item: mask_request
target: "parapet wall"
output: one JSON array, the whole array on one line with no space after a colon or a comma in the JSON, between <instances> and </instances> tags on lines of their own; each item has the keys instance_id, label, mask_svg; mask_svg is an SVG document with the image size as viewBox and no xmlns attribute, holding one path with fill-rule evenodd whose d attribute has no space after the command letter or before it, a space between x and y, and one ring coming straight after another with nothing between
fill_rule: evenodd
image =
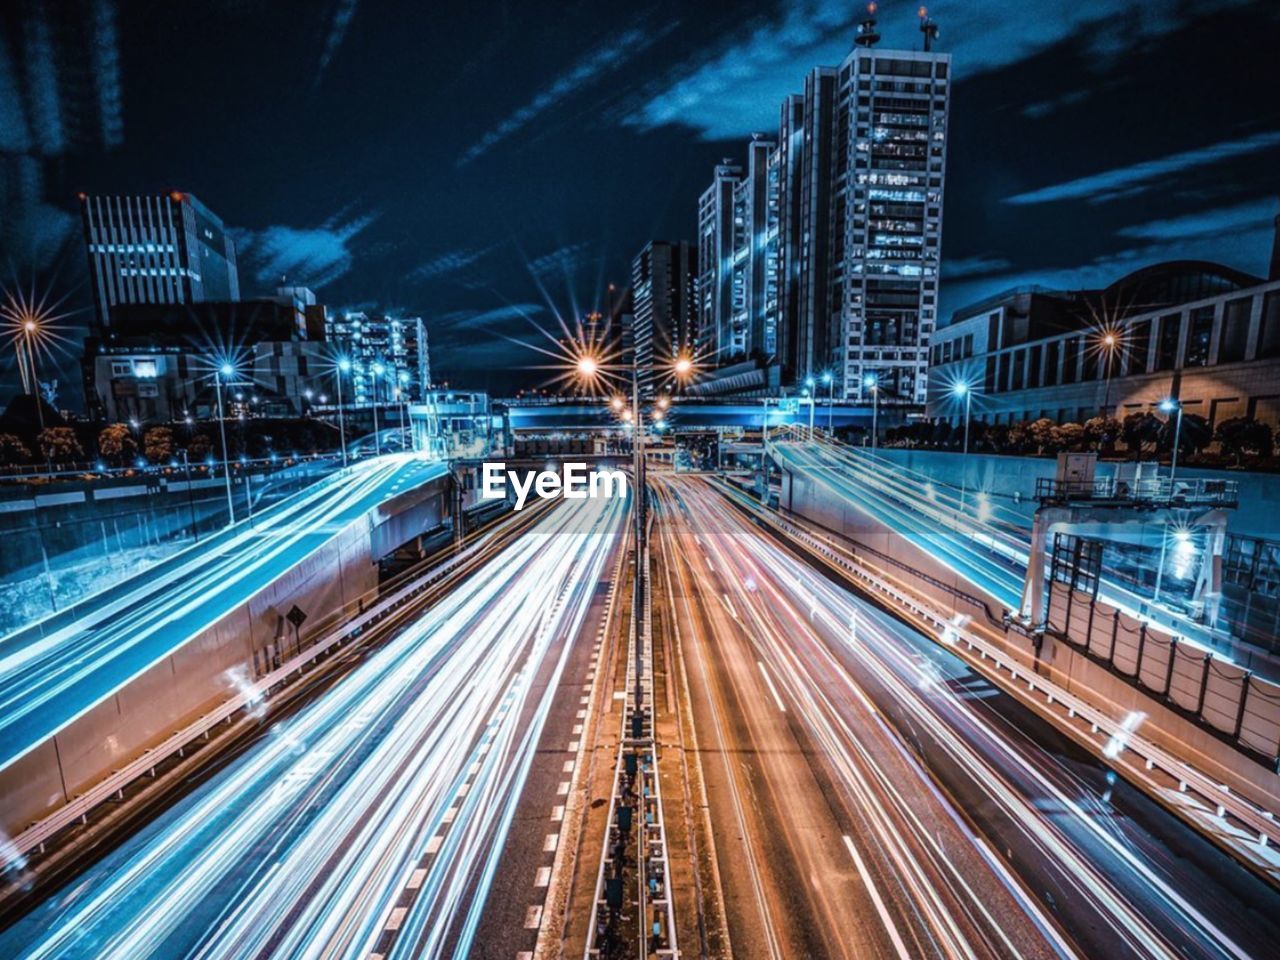
<instances>
[{"instance_id":1,"label":"parapet wall","mask_svg":"<svg viewBox=\"0 0 1280 960\"><path fill-rule=\"evenodd\" d=\"M447 476L401 495L338 530L323 546L214 622L0 772L0 830L11 837L38 821L236 694L242 685L269 671L300 641L303 646L334 622L359 611L378 588L378 558L398 546L396 536L414 537L447 520L448 513ZM308 615L297 636L284 617L295 604ZM399 522L403 514L415 518L412 525Z\"/></svg>"}]
</instances>

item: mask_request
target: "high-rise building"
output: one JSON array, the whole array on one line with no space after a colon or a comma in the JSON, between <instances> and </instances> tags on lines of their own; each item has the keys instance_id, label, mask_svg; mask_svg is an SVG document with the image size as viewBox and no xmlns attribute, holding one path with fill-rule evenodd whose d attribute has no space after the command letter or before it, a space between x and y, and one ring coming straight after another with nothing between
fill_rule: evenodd
<instances>
[{"instance_id":1,"label":"high-rise building","mask_svg":"<svg viewBox=\"0 0 1280 960\"><path fill-rule=\"evenodd\" d=\"M429 357L425 324L418 317L393 317L379 314L351 311L327 316L326 338L335 354L352 363L352 402L357 404L388 403L420 397L430 385Z\"/></svg>"},{"instance_id":2,"label":"high-rise building","mask_svg":"<svg viewBox=\"0 0 1280 960\"><path fill-rule=\"evenodd\" d=\"M687 242L651 241L635 257L632 264L633 330L634 361L643 373L684 353L695 354L698 328L698 306L695 291L697 272L697 257L695 247ZM650 392L654 376L642 373L642 391Z\"/></svg>"},{"instance_id":3,"label":"high-rise building","mask_svg":"<svg viewBox=\"0 0 1280 960\"><path fill-rule=\"evenodd\" d=\"M699 201L697 258L699 273L697 288L699 325L698 338L698 353L714 365L729 363L733 355L731 329L733 310L733 246L735 234L734 219L734 195L736 186L743 176L742 168L726 160L715 168L712 185L703 193Z\"/></svg>"},{"instance_id":4,"label":"high-rise building","mask_svg":"<svg viewBox=\"0 0 1280 960\"><path fill-rule=\"evenodd\" d=\"M174 191L167 194L129 197L79 195L96 313L96 333L110 329L110 308L118 304L181 304L240 299L235 245L220 219L189 193Z\"/></svg>"},{"instance_id":5,"label":"high-rise building","mask_svg":"<svg viewBox=\"0 0 1280 960\"><path fill-rule=\"evenodd\" d=\"M951 56L931 50L937 27L922 18L923 51L879 49L875 20L869 17L862 25L851 52L838 67L818 66L806 77L804 93L791 96L782 104L777 143L753 138L745 168L722 163L699 203L699 309L705 345L719 366L750 358L779 367L783 385L830 373L838 396L866 401L875 387L881 403L923 404L927 395L928 344L936 323Z\"/></svg>"}]
</instances>

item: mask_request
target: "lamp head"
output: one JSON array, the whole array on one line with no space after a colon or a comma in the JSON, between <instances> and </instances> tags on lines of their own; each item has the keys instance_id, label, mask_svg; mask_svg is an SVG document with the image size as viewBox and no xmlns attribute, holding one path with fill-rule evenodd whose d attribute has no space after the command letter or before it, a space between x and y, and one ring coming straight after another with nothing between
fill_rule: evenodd
<instances>
[{"instance_id":1,"label":"lamp head","mask_svg":"<svg viewBox=\"0 0 1280 960\"><path fill-rule=\"evenodd\" d=\"M954 384L952 388L952 391L955 396L963 398L969 391L969 385L962 381Z\"/></svg>"}]
</instances>

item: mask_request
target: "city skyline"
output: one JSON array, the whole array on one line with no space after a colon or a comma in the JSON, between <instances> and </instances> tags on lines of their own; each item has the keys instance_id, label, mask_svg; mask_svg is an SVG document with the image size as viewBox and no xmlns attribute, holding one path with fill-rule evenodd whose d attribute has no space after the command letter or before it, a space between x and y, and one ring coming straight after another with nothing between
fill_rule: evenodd
<instances>
[{"instance_id":1,"label":"city skyline","mask_svg":"<svg viewBox=\"0 0 1280 960\"><path fill-rule=\"evenodd\" d=\"M280 5L253 13L236 4L214 4L176 23L144 22L136 8L69 2L37 14L35 4L16 4L0 20L6 216L0 224L0 253L6 273L59 288L87 319L89 286L74 221L76 192L132 194L189 189L217 211L236 238L245 296L268 294L280 280L311 286L330 305L424 316L441 376L491 389L537 384L536 360L507 339L537 336L530 323L600 307L607 282L625 284L634 252L650 239L695 240L694 204L715 161L737 155L751 131L773 135L780 99L799 90L810 67L843 59L863 10L857 5L781 4L748 16L714 5L695 11L659 4L577 29L563 29L588 15L571 5L552 28L534 7L471 20L436 17L428 34L390 35L396 18L370 4L341 3L326 12ZM1050 18L1024 6L985 5L980 13L942 2L930 8L955 66L940 318L980 296L1026 281L1066 287L1101 286L1145 262L1170 259L1175 249L1265 276L1275 189L1266 174L1280 147L1276 108L1246 65L1278 35L1275 14L1261 3L1129 4L1098 2ZM183 56L215 44L241 62L264 64L262 39L289 24L294 41L267 98L258 91L272 70L190 75L183 105L156 83ZM883 4L879 15L885 48L919 48L914 6ZM441 66L392 86L393 65L425 56ZM479 339L493 347L481 362L467 348ZM1198 58L1211 70L1184 71L1175 64ZM493 82L500 64L520 85Z\"/></svg>"}]
</instances>

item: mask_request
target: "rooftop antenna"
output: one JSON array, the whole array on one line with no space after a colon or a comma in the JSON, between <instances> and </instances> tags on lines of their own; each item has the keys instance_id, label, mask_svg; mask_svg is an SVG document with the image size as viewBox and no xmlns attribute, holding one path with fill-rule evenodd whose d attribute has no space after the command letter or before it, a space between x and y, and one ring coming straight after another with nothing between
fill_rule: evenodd
<instances>
[{"instance_id":1,"label":"rooftop antenna","mask_svg":"<svg viewBox=\"0 0 1280 960\"><path fill-rule=\"evenodd\" d=\"M919 28L923 36L923 48L925 52L930 52L939 35L939 28L936 22L929 17L927 7L921 6L918 12L920 23Z\"/></svg>"},{"instance_id":2,"label":"rooftop antenna","mask_svg":"<svg viewBox=\"0 0 1280 960\"><path fill-rule=\"evenodd\" d=\"M866 18L860 22L855 40L858 46L869 48L878 43L881 38L877 28L876 14L878 5L874 2L869 2L867 6Z\"/></svg>"}]
</instances>

